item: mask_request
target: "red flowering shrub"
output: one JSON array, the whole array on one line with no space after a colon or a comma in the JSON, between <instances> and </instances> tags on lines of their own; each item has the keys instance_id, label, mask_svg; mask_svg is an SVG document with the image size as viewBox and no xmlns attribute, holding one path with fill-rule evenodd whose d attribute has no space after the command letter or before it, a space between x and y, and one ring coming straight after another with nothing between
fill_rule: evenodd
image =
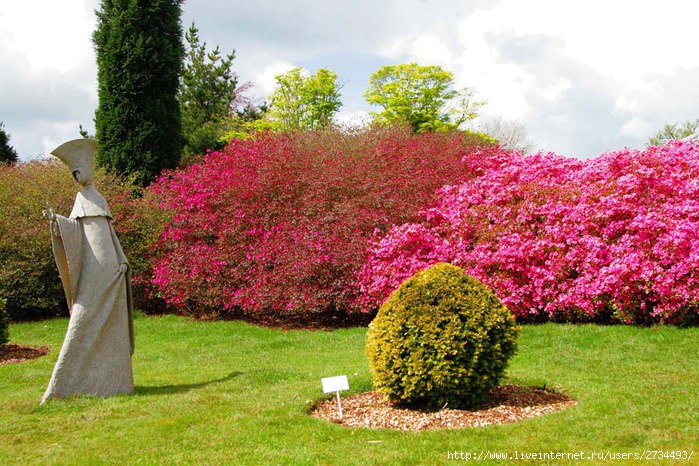
<instances>
[{"instance_id":1,"label":"red flowering shrub","mask_svg":"<svg viewBox=\"0 0 699 466\"><path fill-rule=\"evenodd\" d=\"M516 158L483 176L441 189L436 204L422 213L421 221L393 227L386 235L376 237L368 261L359 274L365 309L374 309L404 280L419 270L435 263L445 261L458 265L493 289L504 303L520 318L589 319L643 324L658 322L690 324L699 320L699 145L695 143L673 142L661 147L651 147L643 151L623 150L604 154L596 159L585 161L572 160L550 154Z\"/></svg>"},{"instance_id":2,"label":"red flowering shrub","mask_svg":"<svg viewBox=\"0 0 699 466\"><path fill-rule=\"evenodd\" d=\"M406 129L377 129L353 134L333 131L287 135L269 134L245 141L234 140L222 151L208 154L202 162L172 173L161 179L151 188L164 207L173 211L174 216L163 232L154 263L154 284L168 301L197 316L222 310L232 315L244 314L250 318L306 318L317 313L344 314L359 309L355 276L367 257L369 241L375 229L386 231L392 224L416 221L419 209L433 202L436 189L448 183L454 183L501 160L490 155L494 148L477 146L483 141L477 136L457 133L412 135Z\"/></svg>"}]
</instances>

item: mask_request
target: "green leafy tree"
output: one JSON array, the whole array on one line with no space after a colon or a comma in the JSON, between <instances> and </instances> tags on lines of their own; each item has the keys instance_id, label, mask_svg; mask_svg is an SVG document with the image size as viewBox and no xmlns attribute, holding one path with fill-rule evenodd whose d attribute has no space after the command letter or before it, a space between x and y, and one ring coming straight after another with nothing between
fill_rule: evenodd
<instances>
[{"instance_id":1,"label":"green leafy tree","mask_svg":"<svg viewBox=\"0 0 699 466\"><path fill-rule=\"evenodd\" d=\"M484 103L473 100L473 91L467 88L458 91L453 88L454 80L453 74L437 66L421 66L415 63L408 64L385 65L371 75L369 89L363 94L368 103L382 108L382 111L371 113L375 120L381 123L407 123L412 127L413 132L440 131L459 128L463 123L476 117L478 108Z\"/></svg>"},{"instance_id":2,"label":"green leafy tree","mask_svg":"<svg viewBox=\"0 0 699 466\"><path fill-rule=\"evenodd\" d=\"M235 50L223 57L217 45L211 53L206 51L206 42L200 42L197 29L193 23L184 36L188 45L183 71L181 87L178 95L182 117L182 133L185 144L182 155L188 156L205 153L207 149L217 150L223 147L221 140L226 130L225 120L231 112L231 107L236 95L237 77L230 67L235 57Z\"/></svg>"},{"instance_id":3,"label":"green leafy tree","mask_svg":"<svg viewBox=\"0 0 699 466\"><path fill-rule=\"evenodd\" d=\"M294 68L286 73L276 76L277 85L274 92L270 98L270 107L267 117L274 122L279 130L284 131L315 130L328 127L332 122L333 117L342 105L340 90L342 86L337 81L339 76L334 72L324 68L319 69L315 74L311 75L301 68Z\"/></svg>"},{"instance_id":4,"label":"green leafy tree","mask_svg":"<svg viewBox=\"0 0 699 466\"><path fill-rule=\"evenodd\" d=\"M659 131L649 139L648 146L657 146L662 145L671 140L678 139L682 139L692 135L699 129L699 119L687 121L681 125L677 123L671 124L666 124L663 129Z\"/></svg>"},{"instance_id":5,"label":"green leafy tree","mask_svg":"<svg viewBox=\"0 0 699 466\"><path fill-rule=\"evenodd\" d=\"M18 156L16 151L9 143L10 139L10 135L5 131L3 122L0 122L0 163L11 164L9 165L16 163L18 160Z\"/></svg>"},{"instance_id":6,"label":"green leafy tree","mask_svg":"<svg viewBox=\"0 0 699 466\"><path fill-rule=\"evenodd\" d=\"M177 98L184 52L180 19L182 0L103 0L97 14L98 25L93 35L97 56L99 105L95 115L96 136L100 141L96 156L98 164L118 173L135 176L136 183L147 185L165 168L175 168L181 156L181 115Z\"/></svg>"}]
</instances>

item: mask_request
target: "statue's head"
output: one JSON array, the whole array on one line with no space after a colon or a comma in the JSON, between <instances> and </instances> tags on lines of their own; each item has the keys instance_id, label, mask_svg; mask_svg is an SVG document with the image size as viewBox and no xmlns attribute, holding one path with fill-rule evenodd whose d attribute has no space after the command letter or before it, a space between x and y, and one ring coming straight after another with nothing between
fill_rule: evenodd
<instances>
[{"instance_id":1,"label":"statue's head","mask_svg":"<svg viewBox=\"0 0 699 466\"><path fill-rule=\"evenodd\" d=\"M84 186L92 183L94 168L94 156L97 145L97 140L89 138L81 138L66 142L61 145L52 151L51 154L59 158L65 164L69 167L74 178L78 183Z\"/></svg>"}]
</instances>

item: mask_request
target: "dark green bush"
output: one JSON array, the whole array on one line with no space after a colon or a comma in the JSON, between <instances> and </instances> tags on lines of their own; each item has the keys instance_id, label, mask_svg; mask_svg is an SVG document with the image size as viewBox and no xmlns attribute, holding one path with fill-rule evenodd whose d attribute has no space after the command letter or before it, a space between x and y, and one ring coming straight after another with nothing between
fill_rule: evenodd
<instances>
[{"instance_id":1,"label":"dark green bush","mask_svg":"<svg viewBox=\"0 0 699 466\"><path fill-rule=\"evenodd\" d=\"M0 298L0 347L9 341L9 317L5 309L6 305L6 301L4 298Z\"/></svg>"},{"instance_id":2,"label":"dark green bush","mask_svg":"<svg viewBox=\"0 0 699 466\"><path fill-rule=\"evenodd\" d=\"M441 263L417 273L395 290L381 307L376 317L369 326L366 349L376 389L398 404L422 408L438 409L446 405L453 408L472 408L486 402L490 389L497 385L503 376L508 360L516 351L516 337L519 330L510 312L485 285L453 265Z\"/></svg>"},{"instance_id":3,"label":"dark green bush","mask_svg":"<svg viewBox=\"0 0 699 466\"><path fill-rule=\"evenodd\" d=\"M36 319L68 314L64 293L51 248L49 221L42 216L42 211L48 204L58 213L66 216L70 213L79 185L73 180L67 167L55 160L16 164L12 166L0 165L0 256L0 295L7 299L7 312L12 320ZM159 221L158 213L144 204L142 199L135 200L132 195L133 187L128 181L97 170L95 177L95 186L105 197L115 218L114 224L125 252L131 263L133 275L149 275L149 266L145 252L149 247L151 240L161 229L152 223ZM137 295L139 288L133 289Z\"/></svg>"}]
</instances>

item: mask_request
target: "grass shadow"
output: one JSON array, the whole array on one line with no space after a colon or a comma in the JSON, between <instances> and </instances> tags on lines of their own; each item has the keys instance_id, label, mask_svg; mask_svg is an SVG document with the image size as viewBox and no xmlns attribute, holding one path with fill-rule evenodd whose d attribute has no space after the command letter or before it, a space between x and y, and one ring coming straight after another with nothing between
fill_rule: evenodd
<instances>
[{"instance_id":1,"label":"grass shadow","mask_svg":"<svg viewBox=\"0 0 699 466\"><path fill-rule=\"evenodd\" d=\"M187 392L205 387L212 384L221 383L236 378L244 373L237 371L218 379L196 383L188 384L178 384L159 386L136 386L134 390L134 394L139 395L167 395Z\"/></svg>"}]
</instances>

